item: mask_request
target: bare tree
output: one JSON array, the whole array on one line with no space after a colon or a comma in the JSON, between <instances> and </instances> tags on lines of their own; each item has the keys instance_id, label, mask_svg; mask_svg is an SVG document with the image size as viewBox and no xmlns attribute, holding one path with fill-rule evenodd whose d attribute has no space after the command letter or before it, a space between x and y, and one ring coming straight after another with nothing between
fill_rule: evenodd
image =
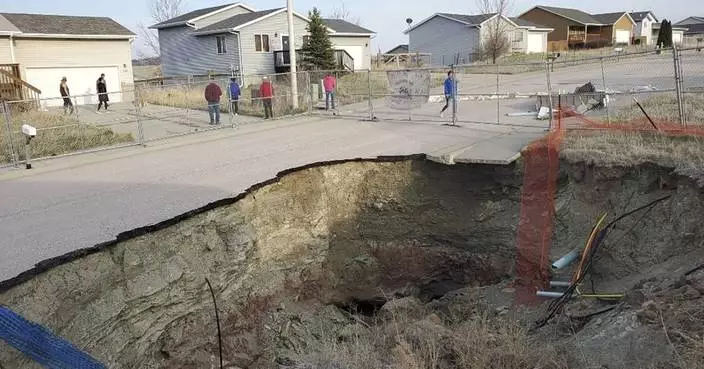
<instances>
[{"instance_id":1,"label":"bare tree","mask_svg":"<svg viewBox=\"0 0 704 369\"><path fill-rule=\"evenodd\" d=\"M352 15L351 11L346 7L345 3L341 1L339 7L334 8L331 14L330 13L330 18L342 20L346 21L359 26L362 23L360 18Z\"/></svg>"},{"instance_id":2,"label":"bare tree","mask_svg":"<svg viewBox=\"0 0 704 369\"><path fill-rule=\"evenodd\" d=\"M182 14L184 0L151 0L150 9L151 20L155 23L163 22ZM138 31L145 44L154 55L159 55L160 53L158 34L155 30L149 29L148 26L141 22L138 22Z\"/></svg>"},{"instance_id":3,"label":"bare tree","mask_svg":"<svg viewBox=\"0 0 704 369\"><path fill-rule=\"evenodd\" d=\"M512 0L475 0L478 8L481 13L486 15L495 17L485 23L480 30L480 46L476 53L481 59L486 60L491 59L492 63L496 63L497 58L509 51L511 47L511 41L512 31L516 30L506 19L512 5Z\"/></svg>"}]
</instances>

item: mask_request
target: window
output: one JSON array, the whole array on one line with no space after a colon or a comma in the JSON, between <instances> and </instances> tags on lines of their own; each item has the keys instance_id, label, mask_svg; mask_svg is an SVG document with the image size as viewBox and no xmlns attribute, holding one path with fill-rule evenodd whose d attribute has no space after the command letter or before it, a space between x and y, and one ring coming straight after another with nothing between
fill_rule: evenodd
<instances>
[{"instance_id":1,"label":"window","mask_svg":"<svg viewBox=\"0 0 704 369\"><path fill-rule=\"evenodd\" d=\"M310 40L310 36L308 35L304 35L302 39L304 45L306 45Z\"/></svg>"},{"instance_id":2,"label":"window","mask_svg":"<svg viewBox=\"0 0 704 369\"><path fill-rule=\"evenodd\" d=\"M515 31L513 34L513 36L512 41L517 43L519 42L523 42L523 31Z\"/></svg>"},{"instance_id":3,"label":"window","mask_svg":"<svg viewBox=\"0 0 704 369\"><path fill-rule=\"evenodd\" d=\"M226 41L226 37L224 36L216 36L217 52L219 54L226 54L227 52Z\"/></svg>"},{"instance_id":4,"label":"window","mask_svg":"<svg viewBox=\"0 0 704 369\"><path fill-rule=\"evenodd\" d=\"M270 52L269 37L268 35L255 35L255 50L258 52Z\"/></svg>"}]
</instances>

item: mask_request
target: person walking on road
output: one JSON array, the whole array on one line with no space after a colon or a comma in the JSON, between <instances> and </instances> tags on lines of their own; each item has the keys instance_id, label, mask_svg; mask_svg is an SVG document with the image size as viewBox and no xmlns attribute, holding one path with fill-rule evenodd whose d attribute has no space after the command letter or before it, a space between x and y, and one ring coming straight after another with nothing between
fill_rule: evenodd
<instances>
[{"instance_id":1,"label":"person walking on road","mask_svg":"<svg viewBox=\"0 0 704 369\"><path fill-rule=\"evenodd\" d=\"M241 92L240 87L235 77L230 79L228 91L229 99L231 104L230 108L234 115L237 116L239 115L239 99Z\"/></svg>"},{"instance_id":2,"label":"person walking on road","mask_svg":"<svg viewBox=\"0 0 704 369\"><path fill-rule=\"evenodd\" d=\"M211 81L205 89L205 98L208 104L208 109L210 121L209 125L216 125L220 124L220 100L222 95L222 91L218 84L213 81L211 76Z\"/></svg>"},{"instance_id":3,"label":"person walking on road","mask_svg":"<svg viewBox=\"0 0 704 369\"><path fill-rule=\"evenodd\" d=\"M98 93L99 104L98 106L97 113L100 113L100 108L104 105L106 112L108 109L108 104L109 98L107 92L107 88L105 78L105 74L101 74L99 78L96 83L96 89Z\"/></svg>"},{"instance_id":4,"label":"person walking on road","mask_svg":"<svg viewBox=\"0 0 704 369\"><path fill-rule=\"evenodd\" d=\"M68 114L70 115L74 113L74 108L73 104L71 100L70 92L69 88L67 84L67 77L62 77L60 85L60 93L63 99L64 114Z\"/></svg>"},{"instance_id":5,"label":"person walking on road","mask_svg":"<svg viewBox=\"0 0 704 369\"><path fill-rule=\"evenodd\" d=\"M330 110L330 105L332 106L332 110L335 111L336 108L335 103L336 79L331 73L327 73L323 80L323 86L325 91L326 111Z\"/></svg>"},{"instance_id":6,"label":"person walking on road","mask_svg":"<svg viewBox=\"0 0 704 369\"><path fill-rule=\"evenodd\" d=\"M448 108L452 98L454 104L454 100L456 91L456 84L453 73L452 71L449 71L446 79L444 82L444 92L446 103L442 109L440 115L441 118L444 118L444 113Z\"/></svg>"},{"instance_id":7,"label":"person walking on road","mask_svg":"<svg viewBox=\"0 0 704 369\"><path fill-rule=\"evenodd\" d=\"M259 91L261 97L265 112L265 119L269 119L274 117L273 116L272 99L274 94L274 90L272 82L265 76L262 80Z\"/></svg>"}]
</instances>

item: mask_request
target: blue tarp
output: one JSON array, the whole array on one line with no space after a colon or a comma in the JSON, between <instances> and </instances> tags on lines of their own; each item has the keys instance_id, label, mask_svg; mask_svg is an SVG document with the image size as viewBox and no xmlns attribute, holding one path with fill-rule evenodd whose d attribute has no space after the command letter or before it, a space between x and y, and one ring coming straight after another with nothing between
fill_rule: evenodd
<instances>
[{"instance_id":1,"label":"blue tarp","mask_svg":"<svg viewBox=\"0 0 704 369\"><path fill-rule=\"evenodd\" d=\"M77 348L67 341L55 335L50 331L38 324L28 321L5 306L0 305L0 339L36 362L50 369L106 369L105 366Z\"/></svg>"}]
</instances>

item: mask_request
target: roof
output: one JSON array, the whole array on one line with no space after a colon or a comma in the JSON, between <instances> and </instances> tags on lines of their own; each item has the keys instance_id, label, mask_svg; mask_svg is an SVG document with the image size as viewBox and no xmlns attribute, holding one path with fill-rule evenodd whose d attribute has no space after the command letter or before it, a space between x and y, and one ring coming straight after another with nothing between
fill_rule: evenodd
<instances>
[{"instance_id":1,"label":"roof","mask_svg":"<svg viewBox=\"0 0 704 369\"><path fill-rule=\"evenodd\" d=\"M592 17L597 20L601 23L605 25L610 25L615 23L627 13L621 12L615 12L613 13L609 13L593 14Z\"/></svg>"},{"instance_id":2,"label":"roof","mask_svg":"<svg viewBox=\"0 0 704 369\"><path fill-rule=\"evenodd\" d=\"M699 22L704 23L704 17L696 16L691 16L683 20L676 23L676 24L680 24L685 21L691 18L692 19Z\"/></svg>"},{"instance_id":3,"label":"roof","mask_svg":"<svg viewBox=\"0 0 704 369\"><path fill-rule=\"evenodd\" d=\"M704 21L703 23L684 26L680 27L683 28L687 27L686 28L688 29L683 33L686 35L704 35ZM673 25L673 29L675 28Z\"/></svg>"},{"instance_id":4,"label":"roof","mask_svg":"<svg viewBox=\"0 0 704 369\"><path fill-rule=\"evenodd\" d=\"M284 8L277 8L254 12L236 15L221 21L197 30L197 34L211 34L219 31L226 32L234 28L239 27L262 17L283 9Z\"/></svg>"},{"instance_id":5,"label":"roof","mask_svg":"<svg viewBox=\"0 0 704 369\"><path fill-rule=\"evenodd\" d=\"M509 18L520 27L527 28L533 28L552 29L549 27L545 26L534 23L523 19L517 18Z\"/></svg>"},{"instance_id":6,"label":"roof","mask_svg":"<svg viewBox=\"0 0 704 369\"><path fill-rule=\"evenodd\" d=\"M393 54L404 53L408 53L409 47L409 45L407 44L403 44L399 45L386 52L385 54Z\"/></svg>"},{"instance_id":7,"label":"roof","mask_svg":"<svg viewBox=\"0 0 704 369\"><path fill-rule=\"evenodd\" d=\"M149 28L161 28L166 26L183 24L194 18L195 18L217 11L232 5L234 4L226 4L224 5L207 8L195 10L170 19L152 26Z\"/></svg>"},{"instance_id":8,"label":"roof","mask_svg":"<svg viewBox=\"0 0 704 369\"><path fill-rule=\"evenodd\" d=\"M358 34L374 34L374 32L368 29L340 19L323 19L323 21L327 27L333 30L337 33Z\"/></svg>"},{"instance_id":9,"label":"roof","mask_svg":"<svg viewBox=\"0 0 704 369\"><path fill-rule=\"evenodd\" d=\"M589 25L599 25L603 24L600 20L595 19L592 15L577 9L565 8L554 7L548 6L536 6L536 7L552 13L561 17L569 19L582 24Z\"/></svg>"},{"instance_id":10,"label":"roof","mask_svg":"<svg viewBox=\"0 0 704 369\"><path fill-rule=\"evenodd\" d=\"M119 36L131 37L135 34L112 19L107 17L71 16L57 15L33 14L7 13L0 13L1 16L22 33L29 34L66 35Z\"/></svg>"},{"instance_id":11,"label":"roof","mask_svg":"<svg viewBox=\"0 0 704 369\"><path fill-rule=\"evenodd\" d=\"M637 12L633 12L629 13L629 14L635 22L639 22L646 18L649 13L655 20L655 23L659 21L657 17L655 16L653 12L649 11L641 11Z\"/></svg>"},{"instance_id":12,"label":"roof","mask_svg":"<svg viewBox=\"0 0 704 369\"><path fill-rule=\"evenodd\" d=\"M496 15L496 13L485 14L473 15L453 14L449 13L439 13L437 14L449 18L450 18L469 25L479 25Z\"/></svg>"}]
</instances>

